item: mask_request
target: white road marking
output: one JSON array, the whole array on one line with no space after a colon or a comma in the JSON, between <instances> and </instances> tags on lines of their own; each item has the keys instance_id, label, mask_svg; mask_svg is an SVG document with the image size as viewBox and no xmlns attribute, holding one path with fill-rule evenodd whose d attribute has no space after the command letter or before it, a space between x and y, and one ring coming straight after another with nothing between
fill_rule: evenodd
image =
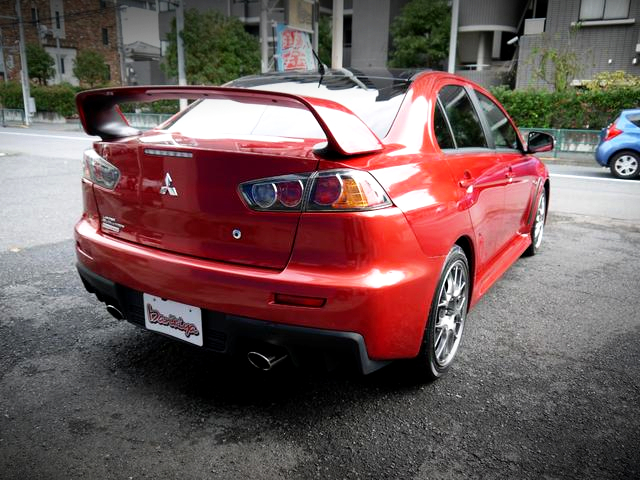
<instances>
[{"instance_id":1,"label":"white road marking","mask_svg":"<svg viewBox=\"0 0 640 480\"><path fill-rule=\"evenodd\" d=\"M595 177L579 175L561 174L551 173L550 176L553 177L570 178L588 180L610 181L617 182L624 182L628 184L633 184L635 180L629 180L613 178L599 177Z\"/></svg>"},{"instance_id":2,"label":"white road marking","mask_svg":"<svg viewBox=\"0 0 640 480\"><path fill-rule=\"evenodd\" d=\"M47 138L66 139L86 141L93 141L95 137L87 136L82 137L74 136L55 135L39 134L30 133L10 132L0 132L0 135L14 135L23 136L42 137Z\"/></svg>"}]
</instances>

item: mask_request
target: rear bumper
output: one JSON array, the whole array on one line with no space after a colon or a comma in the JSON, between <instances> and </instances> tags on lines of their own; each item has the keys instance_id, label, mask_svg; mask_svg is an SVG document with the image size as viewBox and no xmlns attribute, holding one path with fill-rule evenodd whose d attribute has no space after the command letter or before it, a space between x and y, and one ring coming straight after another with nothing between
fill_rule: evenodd
<instances>
[{"instance_id":1,"label":"rear bumper","mask_svg":"<svg viewBox=\"0 0 640 480\"><path fill-rule=\"evenodd\" d=\"M426 257L407 226L407 231L391 230L404 237L395 242L395 238L379 241L380 236L371 234L375 244L367 247L351 265L330 261L330 247L324 255L317 256L323 264L312 265L308 256L294 252L287 268L281 271L234 265L194 258L134 244L102 234L92 222L83 219L75 226L76 248L79 270L86 284L104 296L129 304L142 303L141 292L195 306L207 311L207 322L232 338L260 340L283 346L287 344L313 346L320 343L329 350L344 350L343 344L352 345L345 349L355 352L362 371L368 371L370 362L415 357L419 352L430 304L444 257ZM302 296L327 299L322 307L316 308L280 304L275 301L275 294ZM232 340L227 349L234 350L236 340ZM312 237L296 243L314 242Z\"/></svg>"},{"instance_id":2,"label":"rear bumper","mask_svg":"<svg viewBox=\"0 0 640 480\"><path fill-rule=\"evenodd\" d=\"M377 361L370 359L362 335L350 332L334 331L284 325L236 316L208 310L202 310L203 330L203 348L223 354L243 354L254 348L258 349L263 348L265 344L282 349L298 366L319 365L325 366L338 363L355 366L360 373L368 374L388 364L388 361ZM144 309L142 293L115 283L94 273L79 262L77 268L86 290L97 295L99 300L118 307L128 322L145 329Z\"/></svg>"},{"instance_id":3,"label":"rear bumper","mask_svg":"<svg viewBox=\"0 0 640 480\"><path fill-rule=\"evenodd\" d=\"M615 151L615 147L609 142L601 142L597 147L595 151L595 159L601 166L608 167L609 160L611 156Z\"/></svg>"}]
</instances>

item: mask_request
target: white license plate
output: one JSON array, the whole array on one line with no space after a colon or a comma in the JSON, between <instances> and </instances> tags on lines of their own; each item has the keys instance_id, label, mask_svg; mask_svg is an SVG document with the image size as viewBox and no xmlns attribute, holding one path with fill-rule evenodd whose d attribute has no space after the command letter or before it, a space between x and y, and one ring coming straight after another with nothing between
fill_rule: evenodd
<instances>
[{"instance_id":1,"label":"white license plate","mask_svg":"<svg viewBox=\"0 0 640 480\"><path fill-rule=\"evenodd\" d=\"M143 296L145 320L145 325L147 329L165 334L199 346L203 346L202 317L200 308L184 304L170 300L167 300L144 293Z\"/></svg>"}]
</instances>

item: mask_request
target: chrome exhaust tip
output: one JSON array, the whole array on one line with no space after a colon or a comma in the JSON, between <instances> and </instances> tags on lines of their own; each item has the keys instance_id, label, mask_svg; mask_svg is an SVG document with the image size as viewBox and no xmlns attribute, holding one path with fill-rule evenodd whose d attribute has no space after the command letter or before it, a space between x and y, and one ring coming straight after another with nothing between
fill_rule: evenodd
<instances>
[{"instance_id":1,"label":"chrome exhaust tip","mask_svg":"<svg viewBox=\"0 0 640 480\"><path fill-rule=\"evenodd\" d=\"M247 359L252 366L260 370L265 371L269 371L276 365L288 357L286 354L278 355L266 355L259 352L254 351L250 351L247 355Z\"/></svg>"},{"instance_id":2,"label":"chrome exhaust tip","mask_svg":"<svg viewBox=\"0 0 640 480\"><path fill-rule=\"evenodd\" d=\"M118 320L124 320L124 316L122 312L116 307L110 304L106 306L107 311L115 318Z\"/></svg>"}]
</instances>

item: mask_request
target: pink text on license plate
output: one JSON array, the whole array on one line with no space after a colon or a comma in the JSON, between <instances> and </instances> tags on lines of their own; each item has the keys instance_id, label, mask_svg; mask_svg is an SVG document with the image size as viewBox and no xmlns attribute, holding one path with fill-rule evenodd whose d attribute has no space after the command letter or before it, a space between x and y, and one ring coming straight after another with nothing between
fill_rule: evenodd
<instances>
[{"instance_id":1,"label":"pink text on license plate","mask_svg":"<svg viewBox=\"0 0 640 480\"><path fill-rule=\"evenodd\" d=\"M199 346L203 346L202 320L200 308L184 304L170 300L167 300L144 293L143 296L145 320L145 325L147 329L165 334Z\"/></svg>"}]
</instances>

